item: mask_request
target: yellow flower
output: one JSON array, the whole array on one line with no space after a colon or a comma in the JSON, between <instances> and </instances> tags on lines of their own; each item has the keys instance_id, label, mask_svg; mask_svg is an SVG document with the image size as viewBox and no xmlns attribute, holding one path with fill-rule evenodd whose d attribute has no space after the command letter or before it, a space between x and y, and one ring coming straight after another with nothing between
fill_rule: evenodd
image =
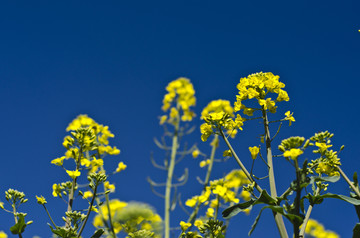
<instances>
[{"instance_id":1,"label":"yellow flower","mask_svg":"<svg viewBox=\"0 0 360 238\"><path fill-rule=\"evenodd\" d=\"M267 98L266 100L262 99L259 99L258 101L260 106L263 106L263 109L266 110L268 109L271 113L275 113L276 111L276 109L275 102L270 99L272 98Z\"/></svg>"},{"instance_id":2,"label":"yellow flower","mask_svg":"<svg viewBox=\"0 0 360 238\"><path fill-rule=\"evenodd\" d=\"M203 225L203 221L199 219L197 219L196 221L195 219L194 226L195 226L199 228L199 227Z\"/></svg>"},{"instance_id":3,"label":"yellow flower","mask_svg":"<svg viewBox=\"0 0 360 238\"><path fill-rule=\"evenodd\" d=\"M247 191L243 190L240 195L245 201L249 201L251 198L251 193Z\"/></svg>"},{"instance_id":4,"label":"yellow flower","mask_svg":"<svg viewBox=\"0 0 360 238\"><path fill-rule=\"evenodd\" d=\"M286 91L279 89L278 96L276 100L280 102L281 101L289 101L289 97Z\"/></svg>"},{"instance_id":5,"label":"yellow flower","mask_svg":"<svg viewBox=\"0 0 360 238\"><path fill-rule=\"evenodd\" d=\"M284 120L288 120L289 122L289 126L291 126L292 122L295 122L295 119L292 115L294 114L289 111L288 110L285 114L286 118L285 116Z\"/></svg>"},{"instance_id":6,"label":"yellow flower","mask_svg":"<svg viewBox=\"0 0 360 238\"><path fill-rule=\"evenodd\" d=\"M212 208L208 208L206 214L207 217L214 217L214 212L216 211Z\"/></svg>"},{"instance_id":7,"label":"yellow flower","mask_svg":"<svg viewBox=\"0 0 360 238\"><path fill-rule=\"evenodd\" d=\"M329 148L333 146L331 145L326 145L326 143L321 143L317 142L314 144L318 147L319 147L320 152L322 153L328 149L326 148Z\"/></svg>"},{"instance_id":8,"label":"yellow flower","mask_svg":"<svg viewBox=\"0 0 360 238\"><path fill-rule=\"evenodd\" d=\"M116 172L119 172L125 170L127 167L127 165L122 162L119 162L118 166L116 170Z\"/></svg>"},{"instance_id":9,"label":"yellow flower","mask_svg":"<svg viewBox=\"0 0 360 238\"><path fill-rule=\"evenodd\" d=\"M191 225L191 223L187 223L183 221L181 221L180 224L182 231L184 231L188 229Z\"/></svg>"},{"instance_id":10,"label":"yellow flower","mask_svg":"<svg viewBox=\"0 0 360 238\"><path fill-rule=\"evenodd\" d=\"M201 119L203 119L207 117L210 113L217 112L215 113L221 112L225 113L231 116L232 117L234 116L233 112L234 112L233 108L231 106L230 101L226 100L218 99L219 100L214 100L209 103L203 110L201 114Z\"/></svg>"},{"instance_id":11,"label":"yellow flower","mask_svg":"<svg viewBox=\"0 0 360 238\"><path fill-rule=\"evenodd\" d=\"M192 155L193 158L197 158L199 156L200 152L198 149L194 149L196 150L193 150Z\"/></svg>"},{"instance_id":12,"label":"yellow flower","mask_svg":"<svg viewBox=\"0 0 360 238\"><path fill-rule=\"evenodd\" d=\"M104 185L106 190L110 190L112 192L116 191L115 190L115 185L109 183L109 181L105 181L107 182L104 182Z\"/></svg>"},{"instance_id":13,"label":"yellow flower","mask_svg":"<svg viewBox=\"0 0 360 238\"><path fill-rule=\"evenodd\" d=\"M39 204L43 205L47 203L46 199L42 196L40 197L36 196L37 202Z\"/></svg>"},{"instance_id":14,"label":"yellow flower","mask_svg":"<svg viewBox=\"0 0 360 238\"><path fill-rule=\"evenodd\" d=\"M202 168L208 165L209 163L210 165L210 159L205 160L201 161L199 165L200 165L201 169Z\"/></svg>"},{"instance_id":15,"label":"yellow flower","mask_svg":"<svg viewBox=\"0 0 360 238\"><path fill-rule=\"evenodd\" d=\"M217 194L222 197L224 196L228 189L224 186L218 185L216 185L215 189L212 190L213 194Z\"/></svg>"},{"instance_id":16,"label":"yellow flower","mask_svg":"<svg viewBox=\"0 0 360 238\"><path fill-rule=\"evenodd\" d=\"M160 117L160 125L162 125L166 122L167 118L167 115L164 115Z\"/></svg>"},{"instance_id":17,"label":"yellow flower","mask_svg":"<svg viewBox=\"0 0 360 238\"><path fill-rule=\"evenodd\" d=\"M322 174L322 173L326 174L330 176L338 176L339 174L339 173L336 169L336 168L331 166L328 164L324 162L320 162L317 166L316 171L315 169L316 173Z\"/></svg>"},{"instance_id":18,"label":"yellow flower","mask_svg":"<svg viewBox=\"0 0 360 238\"><path fill-rule=\"evenodd\" d=\"M61 197L61 186L58 184L53 184L52 189L53 189L53 193L51 194L55 197L59 197L57 196Z\"/></svg>"},{"instance_id":19,"label":"yellow flower","mask_svg":"<svg viewBox=\"0 0 360 238\"><path fill-rule=\"evenodd\" d=\"M4 209L4 208L3 204L5 203L1 202L0 203L0 208L3 209Z\"/></svg>"},{"instance_id":20,"label":"yellow flower","mask_svg":"<svg viewBox=\"0 0 360 238\"><path fill-rule=\"evenodd\" d=\"M170 111L170 118L173 118L174 119L178 117L179 113L176 108L172 107Z\"/></svg>"},{"instance_id":21,"label":"yellow flower","mask_svg":"<svg viewBox=\"0 0 360 238\"><path fill-rule=\"evenodd\" d=\"M251 154L252 158L252 159L256 159L258 154L259 154L259 147L255 146L253 147L249 147L249 150Z\"/></svg>"},{"instance_id":22,"label":"yellow flower","mask_svg":"<svg viewBox=\"0 0 360 238\"><path fill-rule=\"evenodd\" d=\"M166 90L169 92L164 96L162 110L166 112L170 108L172 104L179 105L182 112L181 119L183 121L191 121L195 115L191 110L190 112L190 107L196 105L195 91L189 79L185 78L179 78L167 84ZM171 109L170 116L172 118L178 117L181 112L175 109ZM165 122L164 120L163 118L163 122Z\"/></svg>"},{"instance_id":23,"label":"yellow flower","mask_svg":"<svg viewBox=\"0 0 360 238\"><path fill-rule=\"evenodd\" d=\"M213 132L212 126L206 123L203 123L200 127L201 135L202 133L201 138L201 139L204 143L208 138Z\"/></svg>"},{"instance_id":24,"label":"yellow flower","mask_svg":"<svg viewBox=\"0 0 360 238\"><path fill-rule=\"evenodd\" d=\"M80 176L81 174L81 172L77 170L75 171L66 170L67 174L73 179L74 179Z\"/></svg>"},{"instance_id":25,"label":"yellow flower","mask_svg":"<svg viewBox=\"0 0 360 238\"><path fill-rule=\"evenodd\" d=\"M249 215L251 210L251 209L248 208L241 211L245 212L246 215Z\"/></svg>"},{"instance_id":26,"label":"yellow flower","mask_svg":"<svg viewBox=\"0 0 360 238\"><path fill-rule=\"evenodd\" d=\"M98 215L94 217L93 224L95 227L101 227L105 224L103 224L103 220L101 216L99 215Z\"/></svg>"},{"instance_id":27,"label":"yellow flower","mask_svg":"<svg viewBox=\"0 0 360 238\"><path fill-rule=\"evenodd\" d=\"M89 126L97 123L92 119L86 115L80 115L70 123L66 129L66 131L74 130L72 131L74 131L80 128L81 127Z\"/></svg>"},{"instance_id":28,"label":"yellow flower","mask_svg":"<svg viewBox=\"0 0 360 238\"><path fill-rule=\"evenodd\" d=\"M7 238L8 237L6 233L2 231L0 231L0 238Z\"/></svg>"},{"instance_id":29,"label":"yellow flower","mask_svg":"<svg viewBox=\"0 0 360 238\"><path fill-rule=\"evenodd\" d=\"M85 193L84 191L83 198L84 199L94 196L92 195L94 194L90 191L86 191Z\"/></svg>"},{"instance_id":30,"label":"yellow flower","mask_svg":"<svg viewBox=\"0 0 360 238\"><path fill-rule=\"evenodd\" d=\"M185 205L189 207L195 207L196 203L197 205L198 200L198 196L194 196L193 198L189 199L185 202Z\"/></svg>"},{"instance_id":31,"label":"yellow flower","mask_svg":"<svg viewBox=\"0 0 360 238\"><path fill-rule=\"evenodd\" d=\"M293 160L297 159L298 156L304 153L303 152L301 149L295 148L290 149L292 150L288 150L284 152L283 156L286 157L291 157L292 161Z\"/></svg>"},{"instance_id":32,"label":"yellow flower","mask_svg":"<svg viewBox=\"0 0 360 238\"><path fill-rule=\"evenodd\" d=\"M63 156L59 158L57 158L51 161L51 163L57 165L58 166L62 166L63 164L63 160L67 157Z\"/></svg>"}]
</instances>

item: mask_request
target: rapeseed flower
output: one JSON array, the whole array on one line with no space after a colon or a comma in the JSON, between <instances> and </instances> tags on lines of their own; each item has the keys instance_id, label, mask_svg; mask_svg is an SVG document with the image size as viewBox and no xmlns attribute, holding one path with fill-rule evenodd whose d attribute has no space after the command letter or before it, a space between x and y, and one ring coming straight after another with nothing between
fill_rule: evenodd
<instances>
[{"instance_id":1,"label":"rapeseed flower","mask_svg":"<svg viewBox=\"0 0 360 238\"><path fill-rule=\"evenodd\" d=\"M297 159L299 155L303 154L303 151L300 149L296 148L292 148L292 149L285 151L283 155L285 157L289 157L293 160L296 160Z\"/></svg>"},{"instance_id":2,"label":"rapeseed flower","mask_svg":"<svg viewBox=\"0 0 360 238\"><path fill-rule=\"evenodd\" d=\"M191 121L196 114L189 108L196 105L195 91L189 79L181 77L171 82L167 85L166 90L168 93L164 95L162 110L166 113L170 108L169 120L167 115L160 116L160 125L166 122L170 123L174 123L179 118L183 121Z\"/></svg>"},{"instance_id":3,"label":"rapeseed flower","mask_svg":"<svg viewBox=\"0 0 360 238\"><path fill-rule=\"evenodd\" d=\"M249 147L249 150L251 154L252 159L256 159L260 151L259 147L255 146L253 147Z\"/></svg>"}]
</instances>

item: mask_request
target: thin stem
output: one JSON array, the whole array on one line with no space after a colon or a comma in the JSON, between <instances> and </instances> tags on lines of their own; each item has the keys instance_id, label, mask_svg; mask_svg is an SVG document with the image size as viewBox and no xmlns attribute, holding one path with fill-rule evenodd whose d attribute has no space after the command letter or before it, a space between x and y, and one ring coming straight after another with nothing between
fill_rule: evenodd
<instances>
[{"instance_id":1,"label":"thin stem","mask_svg":"<svg viewBox=\"0 0 360 238\"><path fill-rule=\"evenodd\" d=\"M14 217L15 223L16 225L18 222L18 220L16 214L17 213L16 210L15 200L13 200L13 205L12 203ZM17 234L19 235L19 238L22 238L22 234L21 233Z\"/></svg>"},{"instance_id":2,"label":"thin stem","mask_svg":"<svg viewBox=\"0 0 360 238\"><path fill-rule=\"evenodd\" d=\"M52 218L49 213L44 203L43 206L51 222L54 226L56 228L57 227L53 220L52 219Z\"/></svg>"},{"instance_id":3,"label":"thin stem","mask_svg":"<svg viewBox=\"0 0 360 238\"><path fill-rule=\"evenodd\" d=\"M255 182L251 175L246 168L242 163L234 150L226 137L221 129L220 130L220 134L225 141L233 156L238 164L245 174L248 179L251 181L249 182ZM255 188L261 193L262 191L261 187L256 183L255 184Z\"/></svg>"},{"instance_id":4,"label":"thin stem","mask_svg":"<svg viewBox=\"0 0 360 238\"><path fill-rule=\"evenodd\" d=\"M295 162L296 178L297 187L296 188L295 208L295 215L298 215L299 217L300 211L300 202L301 196L300 179L301 179L300 170L298 164L297 158L293 161ZM293 224L294 230L294 234L295 238L299 238L299 228L300 224L299 224L296 219Z\"/></svg>"},{"instance_id":5,"label":"thin stem","mask_svg":"<svg viewBox=\"0 0 360 238\"><path fill-rule=\"evenodd\" d=\"M68 212L72 211L74 196L74 192L75 190L77 177L74 177L72 182L72 186L70 192L68 202L67 212ZM83 151L81 146L79 149L79 156L78 161L74 161L76 162L76 172L79 169L80 165L80 161L83 154ZM70 228L71 226L71 221L70 217L67 217L66 220L66 228Z\"/></svg>"},{"instance_id":6,"label":"thin stem","mask_svg":"<svg viewBox=\"0 0 360 238\"><path fill-rule=\"evenodd\" d=\"M84 229L88 219L90 215L91 211L96 195L98 184L96 184L96 187L95 185L93 196L91 201L87 212L86 217L83 224L82 223L82 227L81 227L77 237L80 237L82 232L83 232Z\"/></svg>"},{"instance_id":7,"label":"thin stem","mask_svg":"<svg viewBox=\"0 0 360 238\"><path fill-rule=\"evenodd\" d=\"M263 107L262 111L264 123L265 134L265 138L267 155L267 163L269 167L269 179L271 196L276 199L277 195L275 180L272 157L271 140L271 138L269 128L269 124L267 114L265 109ZM283 238L288 236L285 225L284 224L283 218L281 214L274 212L273 212L276 223L281 237Z\"/></svg>"},{"instance_id":8,"label":"thin stem","mask_svg":"<svg viewBox=\"0 0 360 238\"><path fill-rule=\"evenodd\" d=\"M360 194L358 189L357 189L346 175L338 165L337 168L339 172L341 175L349 185L359 198L360 198Z\"/></svg>"},{"instance_id":9,"label":"thin stem","mask_svg":"<svg viewBox=\"0 0 360 238\"><path fill-rule=\"evenodd\" d=\"M164 220L165 226L165 238L170 238L170 203L171 195L172 181L173 173L175 166L176 155L178 146L178 141L179 121L179 117L175 126L175 130L173 136L170 163L168 169L168 173L167 177L165 195L165 222Z\"/></svg>"},{"instance_id":10,"label":"thin stem","mask_svg":"<svg viewBox=\"0 0 360 238\"><path fill-rule=\"evenodd\" d=\"M311 214L313 207L314 206L310 204L308 208L302 225L301 228L299 235L300 238L303 238L305 234L305 230ZM320 189L318 186L315 192L314 196L317 196L319 194L320 190Z\"/></svg>"}]
</instances>

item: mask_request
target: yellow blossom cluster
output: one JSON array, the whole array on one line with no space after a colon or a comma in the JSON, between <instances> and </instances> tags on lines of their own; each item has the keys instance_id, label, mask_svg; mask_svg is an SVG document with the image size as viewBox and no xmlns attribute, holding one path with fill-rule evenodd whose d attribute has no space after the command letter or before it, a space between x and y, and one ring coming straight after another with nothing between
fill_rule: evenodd
<instances>
[{"instance_id":1,"label":"yellow blossom cluster","mask_svg":"<svg viewBox=\"0 0 360 238\"><path fill-rule=\"evenodd\" d=\"M230 101L226 100L218 99L219 100L214 100L209 103L203 110L201 114L201 119L205 120L207 122L215 121L219 121L219 124L226 126L227 132L233 139L235 137L238 131L234 125L233 120L234 119L229 119L234 117L234 110L232 106L231 105ZM219 120L226 120L221 122ZM242 125L241 123L240 128Z\"/></svg>"},{"instance_id":2,"label":"yellow blossom cluster","mask_svg":"<svg viewBox=\"0 0 360 238\"><path fill-rule=\"evenodd\" d=\"M204 118L205 122L200 126L201 138L202 141L207 141L208 137L215 133L216 133L220 130L221 130L225 129L229 134L235 136L234 131L238 129L242 130L244 119L238 114L235 119L231 118L230 115L225 112L221 111L222 112L213 112L209 114Z\"/></svg>"},{"instance_id":3,"label":"yellow blossom cluster","mask_svg":"<svg viewBox=\"0 0 360 238\"><path fill-rule=\"evenodd\" d=\"M326 174L329 176L339 176L339 173L337 169L337 166L341 165L340 160L337 155L337 152L332 150L328 150L328 148L332 147L332 145L326 143L322 143L316 142L315 144L318 148L318 150L314 150L313 152L321 155L321 157L316 160L315 164L317 165L315 171L319 174ZM314 164L314 161L311 162Z\"/></svg>"},{"instance_id":4,"label":"yellow blossom cluster","mask_svg":"<svg viewBox=\"0 0 360 238\"><path fill-rule=\"evenodd\" d=\"M226 203L232 202L236 203L240 202L235 191L237 191L241 187L246 184L250 183L245 174L242 170L234 170L229 173L222 179L211 181L209 186L206 186L205 191L204 190L200 196L194 196L186 201L185 205L190 207L194 207L198 204L199 205L205 205L205 206L209 205L209 208L207 212L207 216L211 218L212 211L219 206L220 199ZM240 196L245 200L248 200L251 195L243 191ZM211 194L216 198L211 199Z\"/></svg>"},{"instance_id":5,"label":"yellow blossom cluster","mask_svg":"<svg viewBox=\"0 0 360 238\"><path fill-rule=\"evenodd\" d=\"M99 214L95 216L93 221L93 225L98 228L99 227L103 227L105 226L104 221L108 221L109 219L109 210L107 206L106 205L102 205L100 208ZM125 202L120 201L116 199L109 201L110 215L112 219L118 211L119 213L123 208L127 206L127 203ZM116 222L113 223L115 233L119 233L122 229L122 227L120 223Z\"/></svg>"},{"instance_id":6,"label":"yellow blossom cluster","mask_svg":"<svg viewBox=\"0 0 360 238\"><path fill-rule=\"evenodd\" d=\"M169 111L169 115L165 115L161 116L160 120L160 124L167 122L172 124L179 120L179 117L183 121L191 121L195 115L195 113L189 109L196 104L195 91L192 84L189 79L182 77L171 82L167 85L166 89L168 93L164 96L162 110L165 112Z\"/></svg>"},{"instance_id":7,"label":"yellow blossom cluster","mask_svg":"<svg viewBox=\"0 0 360 238\"><path fill-rule=\"evenodd\" d=\"M110 201L109 206L111 219L113 223L114 227L115 233L122 231L128 234L140 230L145 230L155 232L153 237L160 238L162 219L149 205L141 203L132 202L128 203L124 202L115 199ZM97 214L93 221L93 225L98 228L107 226L103 223L109 221L109 208L105 205L101 205L98 216Z\"/></svg>"},{"instance_id":8,"label":"yellow blossom cluster","mask_svg":"<svg viewBox=\"0 0 360 238\"><path fill-rule=\"evenodd\" d=\"M237 88L239 91L238 95L236 96L237 100L234 104L235 111L240 111L242 108L245 115L252 116L255 108L249 108L244 105L242 101L249 99L257 99L258 103L262 108L264 110L268 110L272 113L276 113L276 102L285 101L289 101L288 93L281 88L285 88L285 84L279 81L279 76L272 74L274 73L268 72L265 73L262 72L258 73L252 74L247 77L241 78ZM269 93L273 93L277 95L276 99L272 99L269 97L265 98Z\"/></svg>"},{"instance_id":9,"label":"yellow blossom cluster","mask_svg":"<svg viewBox=\"0 0 360 238\"><path fill-rule=\"evenodd\" d=\"M309 220L305 229L305 233L315 238L339 238L339 235L332 231L326 230L325 230L324 226L313 219L309 219Z\"/></svg>"},{"instance_id":10,"label":"yellow blossom cluster","mask_svg":"<svg viewBox=\"0 0 360 238\"><path fill-rule=\"evenodd\" d=\"M338 167L339 166L341 165L340 158L338 158L338 152L336 151L330 150L328 149L332 147L331 140L330 140L333 136L333 134L332 134L327 131L323 132L316 133L312 138L311 136L310 140L315 142L315 144L311 143L310 144L315 146L318 148L312 151L314 152L312 153L320 155L320 158L315 159L317 160L312 160L309 164L310 166L315 168L315 172L319 174L325 174L329 176L339 176Z\"/></svg>"},{"instance_id":11,"label":"yellow blossom cluster","mask_svg":"<svg viewBox=\"0 0 360 238\"><path fill-rule=\"evenodd\" d=\"M79 163L91 172L95 172L104 165L103 158L106 154L111 155L116 155L120 153L120 150L115 146L113 147L109 145L109 138L115 137L110 131L108 127L97 123L91 118L86 115L80 115L70 123L66 130L72 133L64 138L63 146L67 149L64 156L52 160L51 163L62 167L64 160L71 158L75 160L78 165ZM78 169L73 171L67 170L66 171L70 177L73 179L81 175ZM122 167L116 171L120 171L124 169L124 164Z\"/></svg>"}]
</instances>

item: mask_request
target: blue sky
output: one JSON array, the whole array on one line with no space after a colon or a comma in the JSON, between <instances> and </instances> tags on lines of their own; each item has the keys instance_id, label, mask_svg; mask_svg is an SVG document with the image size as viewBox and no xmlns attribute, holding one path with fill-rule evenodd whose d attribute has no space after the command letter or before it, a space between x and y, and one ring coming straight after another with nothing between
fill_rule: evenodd
<instances>
[{"instance_id":1,"label":"blue sky","mask_svg":"<svg viewBox=\"0 0 360 238\"><path fill-rule=\"evenodd\" d=\"M0 3L0 98L2 134L1 138L0 195L10 187L25 192L30 201L22 208L34 222L26 231L26 237L39 236L50 237L46 214L35 202L35 194L47 197L49 210L61 217L66 205L51 196L51 184L68 179L64 171L50 164L51 160L62 155L65 151L61 145L68 123L79 114L87 114L99 123L108 125L115 136L111 143L121 149L120 155L107 161L110 167L122 160L128 165L127 170L111 179L117 186L117 192L111 196L126 201L134 200L148 202L163 215L163 201L152 193L145 177L150 176L159 181L165 180L165 175L152 167L149 159L151 151L160 162L164 154L153 144L153 138L162 136L163 130L158 124L158 116L162 115L160 108L167 83L181 76L190 78L196 91L197 103L195 111L199 114L210 100L221 98L235 102L236 85L241 77L260 71L276 73L286 85L291 101L280 104L279 116L287 110L293 111L297 122L291 127L283 127L279 139L297 135L308 137L319 131L328 130L334 133L333 146L347 146L341 156L342 168L351 176L354 171L360 171L358 105L360 39L359 26L359 1L260 1L137 1L85 1L9 1ZM353 207L340 201L328 200L314 210L313 217L343 237L350 237L357 219ZM232 142L239 152L250 159L247 148L257 143L257 136L263 132L257 124L251 124ZM198 168L198 161L187 157L180 167L190 167L191 179L181 192L184 199L199 193L201 186L196 184L195 176L206 172ZM251 215L235 217L228 237L246 235L256 215L255 210ZM278 190L283 191L292 179L287 163L275 160L275 171L278 176ZM252 237L262 237L270 232L277 236L271 213L266 211ZM230 160L225 164L217 166L212 179L218 178L237 166ZM187 140L210 154L208 144L200 142L200 134L197 129ZM9 213L0 215L0 229L7 231L13 221ZM350 190L342 180L330 190L347 195ZM173 227L186 215L177 207L172 220ZM198 117L192 124L199 126L201 122ZM6 200L2 194L0 200Z\"/></svg>"}]
</instances>

